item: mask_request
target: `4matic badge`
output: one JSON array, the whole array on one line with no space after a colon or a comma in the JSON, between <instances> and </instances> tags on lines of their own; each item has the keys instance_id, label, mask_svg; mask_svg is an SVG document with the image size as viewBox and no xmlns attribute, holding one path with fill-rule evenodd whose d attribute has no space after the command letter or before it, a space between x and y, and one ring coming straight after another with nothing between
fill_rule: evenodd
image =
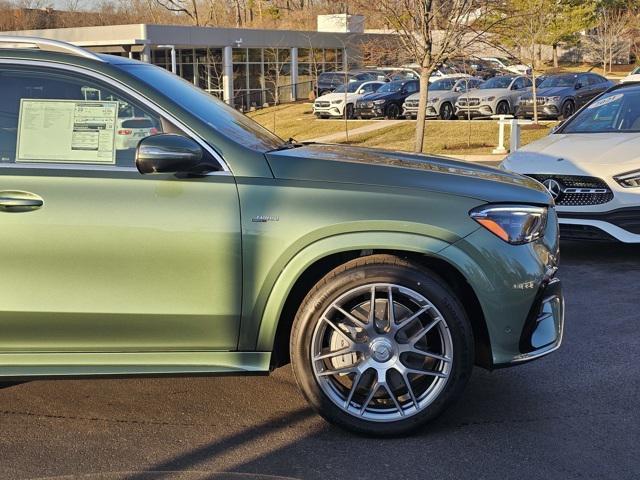
<instances>
[{"instance_id":1,"label":"4matic badge","mask_svg":"<svg viewBox=\"0 0 640 480\"><path fill-rule=\"evenodd\" d=\"M279 216L263 215L259 215L257 216L252 218L252 222L259 223L265 223L271 221L275 221L275 222L279 221Z\"/></svg>"}]
</instances>

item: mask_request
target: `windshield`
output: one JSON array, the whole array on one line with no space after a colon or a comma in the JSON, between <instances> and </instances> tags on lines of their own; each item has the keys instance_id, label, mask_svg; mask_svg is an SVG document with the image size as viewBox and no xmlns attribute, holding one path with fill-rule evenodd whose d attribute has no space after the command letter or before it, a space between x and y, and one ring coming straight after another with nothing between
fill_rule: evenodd
<instances>
[{"instance_id":1,"label":"windshield","mask_svg":"<svg viewBox=\"0 0 640 480\"><path fill-rule=\"evenodd\" d=\"M640 66L638 67L637 67L630 73L633 74L640 74Z\"/></svg>"},{"instance_id":2,"label":"windshield","mask_svg":"<svg viewBox=\"0 0 640 480\"><path fill-rule=\"evenodd\" d=\"M356 92L363 82L351 82L347 84L343 84L337 87L334 91L334 93L345 93L345 91L349 93L353 93Z\"/></svg>"},{"instance_id":3,"label":"windshield","mask_svg":"<svg viewBox=\"0 0 640 480\"><path fill-rule=\"evenodd\" d=\"M502 57L501 58L497 58L506 66L510 66L515 65L515 62L512 60Z\"/></svg>"},{"instance_id":4,"label":"windshield","mask_svg":"<svg viewBox=\"0 0 640 480\"><path fill-rule=\"evenodd\" d=\"M571 118L564 127L560 129L559 133L595 133L618 132L640 132L640 86L613 91L602 95Z\"/></svg>"},{"instance_id":5,"label":"windshield","mask_svg":"<svg viewBox=\"0 0 640 480\"><path fill-rule=\"evenodd\" d=\"M403 82L391 82L385 84L377 90L377 93L393 92L397 92L401 90L403 86Z\"/></svg>"},{"instance_id":6,"label":"windshield","mask_svg":"<svg viewBox=\"0 0 640 480\"><path fill-rule=\"evenodd\" d=\"M478 87L480 89L493 89L508 88L512 81L514 77L506 76L498 76L490 79Z\"/></svg>"},{"instance_id":7,"label":"windshield","mask_svg":"<svg viewBox=\"0 0 640 480\"><path fill-rule=\"evenodd\" d=\"M444 80L439 80L432 83L429 87L429 91L447 91L452 89L456 83L456 79L442 79Z\"/></svg>"},{"instance_id":8,"label":"windshield","mask_svg":"<svg viewBox=\"0 0 640 480\"><path fill-rule=\"evenodd\" d=\"M120 67L173 101L209 125L222 135L237 143L255 151L266 152L280 147L284 144L283 140L254 121L218 99L179 77L162 68L149 65L131 65L127 64Z\"/></svg>"},{"instance_id":9,"label":"windshield","mask_svg":"<svg viewBox=\"0 0 640 480\"><path fill-rule=\"evenodd\" d=\"M551 76L546 78L540 83L539 88L558 87L570 87L574 85L578 76L572 75L564 75L562 76Z\"/></svg>"}]
</instances>

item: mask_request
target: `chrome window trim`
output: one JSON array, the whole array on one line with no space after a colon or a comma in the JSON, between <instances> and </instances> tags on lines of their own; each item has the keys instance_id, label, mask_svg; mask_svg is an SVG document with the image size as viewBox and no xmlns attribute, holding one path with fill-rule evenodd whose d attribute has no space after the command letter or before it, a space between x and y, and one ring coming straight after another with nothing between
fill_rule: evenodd
<instances>
[{"instance_id":1,"label":"chrome window trim","mask_svg":"<svg viewBox=\"0 0 640 480\"><path fill-rule=\"evenodd\" d=\"M218 162L222 170L218 172L211 172L206 175L232 175L230 168L224 159L206 142L192 130L165 110L143 95L115 79L106 75L86 68L54 62L34 60L26 60L4 59L0 58L0 65L21 65L43 67L69 71L82 74L99 80L125 93L141 103L147 108L164 117L191 137ZM34 162L30 168L54 168L74 170L117 171L137 171L136 167L117 167L97 166L89 164L45 163L39 164ZM9 165L25 166L25 164L8 164L0 163L0 168Z\"/></svg>"}]
</instances>

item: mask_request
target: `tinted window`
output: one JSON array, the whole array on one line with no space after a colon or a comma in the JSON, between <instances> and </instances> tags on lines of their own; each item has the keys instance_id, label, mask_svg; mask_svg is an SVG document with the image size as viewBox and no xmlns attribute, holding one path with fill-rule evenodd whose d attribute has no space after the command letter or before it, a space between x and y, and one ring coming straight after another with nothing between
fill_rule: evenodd
<instances>
[{"instance_id":1,"label":"tinted window","mask_svg":"<svg viewBox=\"0 0 640 480\"><path fill-rule=\"evenodd\" d=\"M429 90L436 91L446 91L452 89L456 83L456 79L444 79L433 82L429 85Z\"/></svg>"},{"instance_id":2,"label":"tinted window","mask_svg":"<svg viewBox=\"0 0 640 480\"><path fill-rule=\"evenodd\" d=\"M622 89L607 93L597 98L574 116L559 132L563 133L592 133L615 132L640 132L640 86L628 89Z\"/></svg>"},{"instance_id":3,"label":"tinted window","mask_svg":"<svg viewBox=\"0 0 640 480\"><path fill-rule=\"evenodd\" d=\"M490 79L483 83L479 88L482 89L489 89L508 88L510 85L514 77L506 76L498 76Z\"/></svg>"},{"instance_id":4,"label":"tinted window","mask_svg":"<svg viewBox=\"0 0 640 480\"><path fill-rule=\"evenodd\" d=\"M550 76L546 78L541 82L539 86L540 88L557 87L572 87L576 83L577 77L576 75L558 75L556 76Z\"/></svg>"},{"instance_id":5,"label":"tinted window","mask_svg":"<svg viewBox=\"0 0 640 480\"><path fill-rule=\"evenodd\" d=\"M147 84L149 88L155 89L209 125L222 135L252 150L264 152L278 148L285 142L281 139L257 123L216 98L177 76L161 68L149 65L139 65L122 65L121 67Z\"/></svg>"},{"instance_id":6,"label":"tinted window","mask_svg":"<svg viewBox=\"0 0 640 480\"><path fill-rule=\"evenodd\" d=\"M380 93L397 92L401 90L404 84L404 82L391 82L383 85L377 92Z\"/></svg>"},{"instance_id":7,"label":"tinted window","mask_svg":"<svg viewBox=\"0 0 640 480\"><path fill-rule=\"evenodd\" d=\"M409 82L406 86L406 92L409 93L414 93L418 91L419 89L419 84L416 82Z\"/></svg>"},{"instance_id":8,"label":"tinted window","mask_svg":"<svg viewBox=\"0 0 640 480\"><path fill-rule=\"evenodd\" d=\"M37 68L8 68L0 70L0 162L10 162L92 164L134 167L135 149L142 138L165 131L178 131L154 113L107 85L84 76L51 69Z\"/></svg>"}]
</instances>

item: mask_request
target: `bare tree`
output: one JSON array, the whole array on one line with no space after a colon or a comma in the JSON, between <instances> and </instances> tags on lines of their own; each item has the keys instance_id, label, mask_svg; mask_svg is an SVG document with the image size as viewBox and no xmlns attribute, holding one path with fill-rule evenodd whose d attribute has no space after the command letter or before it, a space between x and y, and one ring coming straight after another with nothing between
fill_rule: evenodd
<instances>
[{"instance_id":1,"label":"bare tree","mask_svg":"<svg viewBox=\"0 0 640 480\"><path fill-rule=\"evenodd\" d=\"M488 17L494 8L495 2L475 0L378 0L372 4L366 2L370 10L382 16L391 28L400 35L401 46L408 56L420 66L420 93L415 142L415 152L422 152L424 147L425 116L428 93L429 77L448 58L460 55L472 44L481 41L485 41L486 33L492 29L493 22L479 22L478 19ZM495 17L495 22L501 21L500 17Z\"/></svg>"},{"instance_id":2,"label":"bare tree","mask_svg":"<svg viewBox=\"0 0 640 480\"><path fill-rule=\"evenodd\" d=\"M604 73L610 72L614 61L624 49L628 48L627 37L631 32L633 25L634 17L630 11L623 5L616 4L610 5L604 5L598 7L593 38L600 55Z\"/></svg>"}]
</instances>

